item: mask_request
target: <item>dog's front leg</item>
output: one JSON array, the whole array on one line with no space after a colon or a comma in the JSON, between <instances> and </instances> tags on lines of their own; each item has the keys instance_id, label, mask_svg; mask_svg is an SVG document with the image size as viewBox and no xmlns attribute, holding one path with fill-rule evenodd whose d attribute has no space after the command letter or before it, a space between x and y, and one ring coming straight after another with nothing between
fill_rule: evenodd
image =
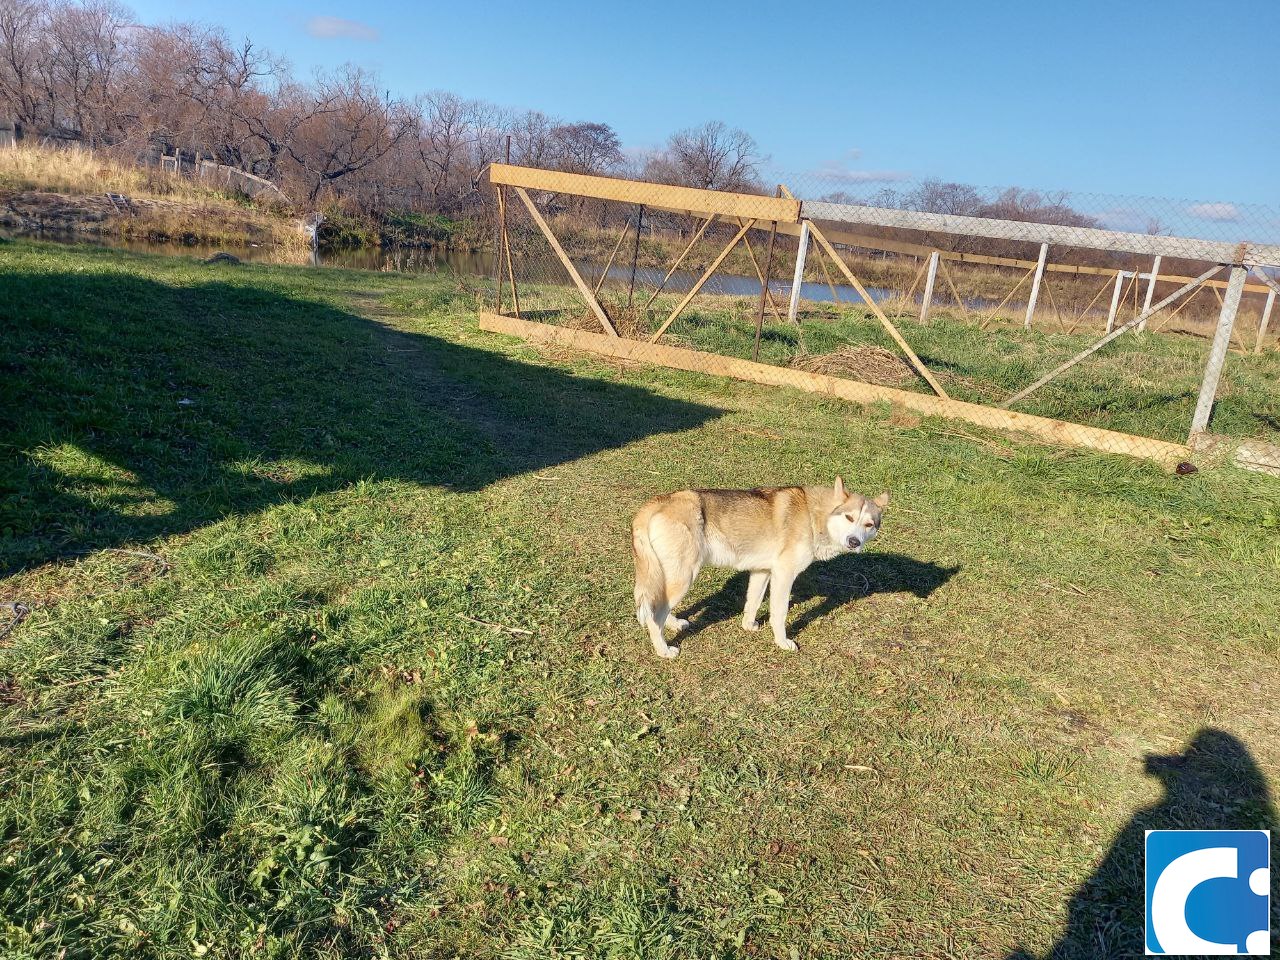
<instances>
[{"instance_id":1,"label":"dog's front leg","mask_svg":"<svg viewBox=\"0 0 1280 960\"><path fill-rule=\"evenodd\" d=\"M796 644L786 636L786 625L789 607L790 593L795 576L793 570L775 568L770 575L770 623L774 636L774 643L783 650L794 651L798 649Z\"/></svg>"},{"instance_id":2,"label":"dog's front leg","mask_svg":"<svg viewBox=\"0 0 1280 960\"><path fill-rule=\"evenodd\" d=\"M758 630L757 615L770 579L770 571L754 571L750 574L742 622L743 629L754 632Z\"/></svg>"}]
</instances>

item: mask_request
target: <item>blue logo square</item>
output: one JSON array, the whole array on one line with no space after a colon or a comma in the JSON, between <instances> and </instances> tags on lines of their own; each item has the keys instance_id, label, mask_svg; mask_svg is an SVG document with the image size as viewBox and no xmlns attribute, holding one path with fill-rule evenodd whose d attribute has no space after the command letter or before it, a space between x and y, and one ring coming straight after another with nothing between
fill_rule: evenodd
<instances>
[{"instance_id":1,"label":"blue logo square","mask_svg":"<svg viewBox=\"0 0 1280 960\"><path fill-rule=\"evenodd\" d=\"M1270 839L1268 830L1147 830L1145 850L1146 928L1146 954L1151 955L1270 955Z\"/></svg>"}]
</instances>

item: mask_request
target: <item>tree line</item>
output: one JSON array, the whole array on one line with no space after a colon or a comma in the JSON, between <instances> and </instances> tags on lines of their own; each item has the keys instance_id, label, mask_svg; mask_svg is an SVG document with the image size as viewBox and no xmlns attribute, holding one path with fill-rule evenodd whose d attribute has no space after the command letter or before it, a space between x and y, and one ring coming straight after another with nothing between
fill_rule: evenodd
<instances>
[{"instance_id":1,"label":"tree line","mask_svg":"<svg viewBox=\"0 0 1280 960\"><path fill-rule=\"evenodd\" d=\"M568 122L536 110L514 111L442 90L402 99L381 90L375 75L352 65L299 81L284 59L246 39L237 41L218 28L195 24L145 26L115 0L0 0L0 115L19 123L25 136L76 142L131 158L173 152L216 160L276 182L297 203L313 206L336 201L367 214L396 209L453 213L475 201L484 167L509 155L512 162L583 173L632 175L713 189L754 190L762 157L751 135L715 122L673 134L664 148L640 157L627 156L613 127L598 121Z\"/></svg>"}]
</instances>

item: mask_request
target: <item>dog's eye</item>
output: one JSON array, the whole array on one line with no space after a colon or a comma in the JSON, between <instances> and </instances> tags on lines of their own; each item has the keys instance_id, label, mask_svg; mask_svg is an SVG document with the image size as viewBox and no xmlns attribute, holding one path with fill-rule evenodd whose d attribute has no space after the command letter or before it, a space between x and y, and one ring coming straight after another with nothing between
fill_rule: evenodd
<instances>
[{"instance_id":1,"label":"dog's eye","mask_svg":"<svg viewBox=\"0 0 1280 960\"><path fill-rule=\"evenodd\" d=\"M855 523L855 516L847 514L843 516L845 520L851 523Z\"/></svg>"},{"instance_id":2,"label":"dog's eye","mask_svg":"<svg viewBox=\"0 0 1280 960\"><path fill-rule=\"evenodd\" d=\"M865 528L870 529L874 527L876 525L872 522L868 522L864 524Z\"/></svg>"}]
</instances>

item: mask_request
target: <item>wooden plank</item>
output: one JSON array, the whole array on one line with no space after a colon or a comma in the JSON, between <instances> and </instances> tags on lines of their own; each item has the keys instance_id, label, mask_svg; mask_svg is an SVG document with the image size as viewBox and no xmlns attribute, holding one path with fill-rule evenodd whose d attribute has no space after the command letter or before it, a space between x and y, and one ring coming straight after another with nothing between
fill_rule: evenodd
<instances>
[{"instance_id":1,"label":"wooden plank","mask_svg":"<svg viewBox=\"0 0 1280 960\"><path fill-rule=\"evenodd\" d=\"M1216 266L1172 293L1149 310L1144 311L1133 319L1109 332L1102 338L1086 349L1063 363L1030 385L1002 402L1001 407L1006 408L1019 401L1091 355L1169 304L1184 294L1189 293L1210 277L1222 270L1223 266Z\"/></svg>"},{"instance_id":2,"label":"wooden plank","mask_svg":"<svg viewBox=\"0 0 1280 960\"><path fill-rule=\"evenodd\" d=\"M904 339L896 328L870 296L865 289L819 229L815 225L811 231L825 251L851 284L907 357L913 366L940 398L949 399L948 395Z\"/></svg>"},{"instance_id":3,"label":"wooden plank","mask_svg":"<svg viewBox=\"0 0 1280 960\"><path fill-rule=\"evenodd\" d=\"M522 187L516 187L516 191L525 205L534 221L538 225L554 251L564 266L590 308L606 331L614 337L619 335L607 315L596 299L590 288L585 282L559 243L534 203Z\"/></svg>"},{"instance_id":4,"label":"wooden plank","mask_svg":"<svg viewBox=\"0 0 1280 960\"><path fill-rule=\"evenodd\" d=\"M650 342L656 342L697 294L705 283L742 238L753 225L755 221L749 221L741 227L739 231L730 242L707 268L699 279L677 306L666 319L655 334L651 337Z\"/></svg>"},{"instance_id":5,"label":"wooden plank","mask_svg":"<svg viewBox=\"0 0 1280 960\"><path fill-rule=\"evenodd\" d=\"M661 282L646 302L641 312L646 311L663 289L693 247L703 235L707 229L716 219L715 215L711 215L703 222L690 241L669 269Z\"/></svg>"},{"instance_id":6,"label":"wooden plank","mask_svg":"<svg viewBox=\"0 0 1280 960\"><path fill-rule=\"evenodd\" d=\"M598 297L600 291L605 281L623 242L630 231L630 223L628 219L619 234L618 239L604 267L598 280L593 289L593 293Z\"/></svg>"},{"instance_id":7,"label":"wooden plank","mask_svg":"<svg viewBox=\"0 0 1280 960\"><path fill-rule=\"evenodd\" d=\"M660 208L665 210L734 217L748 217L753 219L798 222L800 204L797 200L674 186L649 182L569 173L495 163L489 169L491 182L532 190L589 197Z\"/></svg>"},{"instance_id":8,"label":"wooden plank","mask_svg":"<svg viewBox=\"0 0 1280 960\"><path fill-rule=\"evenodd\" d=\"M1075 227L978 217L940 214L821 201L803 201L800 214L806 219L863 224L890 228L1076 247L1149 256L1160 255L1219 263L1280 264L1280 245L1211 241L1192 238L1130 233L1094 228Z\"/></svg>"},{"instance_id":9,"label":"wooden plank","mask_svg":"<svg viewBox=\"0 0 1280 960\"><path fill-rule=\"evenodd\" d=\"M510 282L514 312L517 318L521 318L521 311L517 284L514 274L507 224L505 196L502 188L498 188L498 193L501 223L501 234L507 272ZM498 272L501 276L501 264Z\"/></svg>"},{"instance_id":10,"label":"wooden plank","mask_svg":"<svg viewBox=\"0 0 1280 960\"><path fill-rule=\"evenodd\" d=\"M924 416L938 416L964 421L980 427L1026 434L1049 443L1127 455L1169 464L1186 459L1191 452L1187 446L1052 419L913 392L670 346L607 336L601 334L521 320L482 312L478 319L481 330L516 336L531 341L567 346L610 357L716 375L772 386L790 387L866 405L887 401Z\"/></svg>"},{"instance_id":11,"label":"wooden plank","mask_svg":"<svg viewBox=\"0 0 1280 960\"><path fill-rule=\"evenodd\" d=\"M766 295L775 317L778 322L782 323L782 316L766 280L765 275L756 257L748 236L744 234L742 240L762 287L762 292Z\"/></svg>"}]
</instances>

